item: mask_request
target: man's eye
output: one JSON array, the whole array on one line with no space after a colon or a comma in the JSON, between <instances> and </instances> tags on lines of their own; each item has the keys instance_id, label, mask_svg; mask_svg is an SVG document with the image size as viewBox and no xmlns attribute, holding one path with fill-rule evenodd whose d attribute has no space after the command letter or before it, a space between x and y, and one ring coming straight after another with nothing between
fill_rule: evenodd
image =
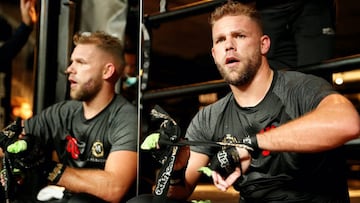
<instances>
[{"instance_id":1,"label":"man's eye","mask_svg":"<svg viewBox=\"0 0 360 203\"><path fill-rule=\"evenodd\" d=\"M240 38L245 38L246 36L242 34L239 34L235 37Z\"/></svg>"},{"instance_id":2,"label":"man's eye","mask_svg":"<svg viewBox=\"0 0 360 203\"><path fill-rule=\"evenodd\" d=\"M225 41L226 40L222 38L220 39L219 39L215 42L218 43Z\"/></svg>"}]
</instances>

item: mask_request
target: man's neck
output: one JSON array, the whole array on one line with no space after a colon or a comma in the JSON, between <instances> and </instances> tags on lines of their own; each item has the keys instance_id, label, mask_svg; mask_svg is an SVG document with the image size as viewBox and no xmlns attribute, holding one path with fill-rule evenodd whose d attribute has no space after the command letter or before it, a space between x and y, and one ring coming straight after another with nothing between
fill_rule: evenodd
<instances>
[{"instance_id":1,"label":"man's neck","mask_svg":"<svg viewBox=\"0 0 360 203\"><path fill-rule=\"evenodd\" d=\"M84 101L83 104L84 112L84 116L86 119L90 119L94 117L98 114L110 104L113 99L115 95L115 93L111 94L108 94L99 96L99 95L94 98L93 100L89 101Z\"/></svg>"},{"instance_id":2,"label":"man's neck","mask_svg":"<svg viewBox=\"0 0 360 203\"><path fill-rule=\"evenodd\" d=\"M255 106L261 102L266 95L271 86L273 78L274 72L273 70L267 67L265 68L261 68L259 69L257 74L253 80L252 79L251 83L245 86L239 86L241 87L233 86L231 85L230 87L234 95L234 97L237 103L242 107L251 107Z\"/></svg>"}]
</instances>

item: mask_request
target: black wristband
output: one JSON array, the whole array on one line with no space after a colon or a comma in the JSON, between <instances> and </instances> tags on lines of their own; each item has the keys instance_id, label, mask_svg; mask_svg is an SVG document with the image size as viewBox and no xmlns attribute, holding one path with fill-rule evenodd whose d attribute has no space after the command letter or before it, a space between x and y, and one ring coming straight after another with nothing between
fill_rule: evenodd
<instances>
[{"instance_id":1,"label":"black wristband","mask_svg":"<svg viewBox=\"0 0 360 203\"><path fill-rule=\"evenodd\" d=\"M240 165L240 156L236 148L237 147L230 147L224 150L221 150L214 155L211 160L209 164L210 169L215 171L221 175L222 177L226 177L230 174L234 172L235 168Z\"/></svg>"},{"instance_id":2,"label":"black wristband","mask_svg":"<svg viewBox=\"0 0 360 203\"><path fill-rule=\"evenodd\" d=\"M251 158L255 158L257 157L259 152L259 148L257 140L257 138L256 134L254 135L253 135L246 137L242 139L242 143L248 146L254 150L248 150L250 154L253 157Z\"/></svg>"},{"instance_id":3,"label":"black wristband","mask_svg":"<svg viewBox=\"0 0 360 203\"><path fill-rule=\"evenodd\" d=\"M242 143L254 149L255 150L257 150L259 147L257 141L256 135L251 135L253 136L249 136L242 139Z\"/></svg>"},{"instance_id":4,"label":"black wristband","mask_svg":"<svg viewBox=\"0 0 360 203\"><path fill-rule=\"evenodd\" d=\"M66 166L60 163L55 163L57 164L53 167L52 171L49 172L48 175L47 179L52 183L55 184L57 184L60 179L66 168Z\"/></svg>"},{"instance_id":5,"label":"black wristband","mask_svg":"<svg viewBox=\"0 0 360 203\"><path fill-rule=\"evenodd\" d=\"M171 175L170 178L170 185L184 185L185 181L185 175L186 167L181 168L183 169L178 170L174 170Z\"/></svg>"}]
</instances>

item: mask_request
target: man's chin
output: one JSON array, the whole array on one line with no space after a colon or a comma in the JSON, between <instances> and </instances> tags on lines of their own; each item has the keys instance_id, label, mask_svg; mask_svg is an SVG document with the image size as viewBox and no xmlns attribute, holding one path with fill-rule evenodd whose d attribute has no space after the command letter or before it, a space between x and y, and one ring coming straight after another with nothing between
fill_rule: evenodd
<instances>
[{"instance_id":1,"label":"man's chin","mask_svg":"<svg viewBox=\"0 0 360 203\"><path fill-rule=\"evenodd\" d=\"M70 92L70 99L75 100L79 100L80 99L78 95L77 96L75 92Z\"/></svg>"}]
</instances>

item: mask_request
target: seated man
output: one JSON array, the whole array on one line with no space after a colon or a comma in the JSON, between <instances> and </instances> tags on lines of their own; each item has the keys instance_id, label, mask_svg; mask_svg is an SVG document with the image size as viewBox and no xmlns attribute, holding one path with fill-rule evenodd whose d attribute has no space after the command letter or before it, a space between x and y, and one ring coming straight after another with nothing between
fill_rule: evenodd
<instances>
[{"instance_id":1,"label":"seated man","mask_svg":"<svg viewBox=\"0 0 360 203\"><path fill-rule=\"evenodd\" d=\"M60 102L49 107L39 114L27 120L17 122L2 132L0 146L6 154L6 166L8 179L3 178L3 183L6 189L8 197L15 202L35 202L39 200L45 200L54 201L48 196L42 196L44 192L37 195L42 186L49 184L62 187L65 191L63 198L53 202L110 202L114 203L123 202L130 196L135 194L131 190L136 178L137 164L137 109L122 96L115 93L115 85L124 70L125 64L122 46L119 39L102 32L89 33L75 34L74 39L75 47L71 56L71 63L66 70L70 84L70 96L72 100ZM14 137L8 135L21 133L20 139L14 143L5 137ZM21 180L17 179L14 169L20 169ZM17 147L22 140L26 143L24 148ZM52 192L54 187L50 187L48 191ZM6 184L4 180L8 180L11 184Z\"/></svg>"},{"instance_id":2,"label":"seated man","mask_svg":"<svg viewBox=\"0 0 360 203\"><path fill-rule=\"evenodd\" d=\"M192 147L183 146L179 149L176 157L172 164L174 171L170 174L169 187L165 197L176 202L186 202L194 190L201 175L200 171L204 171L212 177L214 185L222 192L233 186L240 194L240 203L269 202L325 202L339 203L350 202L345 169L346 164L341 147L347 142L358 137L360 132L360 121L358 112L347 98L336 92L326 80L316 76L293 71L278 71L270 67L266 56L270 47L270 38L264 34L259 13L253 7L230 1L213 11L210 19L212 30L212 55L220 73L232 91L216 102L201 109L192 120L185 134L186 141L179 141L173 145L188 144ZM217 142L222 142L224 146L213 146ZM142 198L143 202L152 200L152 198ZM159 197L156 190L154 194Z\"/></svg>"}]
</instances>

